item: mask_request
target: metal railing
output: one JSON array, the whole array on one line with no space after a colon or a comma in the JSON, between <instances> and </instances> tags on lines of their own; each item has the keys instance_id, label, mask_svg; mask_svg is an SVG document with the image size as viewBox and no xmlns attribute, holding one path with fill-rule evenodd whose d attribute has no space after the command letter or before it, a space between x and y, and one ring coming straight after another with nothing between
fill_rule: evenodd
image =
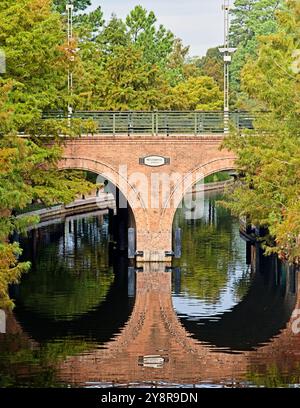
<instances>
[{"instance_id":1,"label":"metal railing","mask_svg":"<svg viewBox=\"0 0 300 408\"><path fill-rule=\"evenodd\" d=\"M70 117L61 112L48 112L43 114L43 119L68 119L72 124L72 119L93 120L95 124L95 129L98 134L116 135L132 135L136 134L161 135L189 135L224 134L224 128L228 127L224 122L224 111L207 112L199 111L152 111L154 112L140 111L117 112L109 111L76 111ZM253 124L254 116L246 112L229 112L229 119L232 124L239 129L253 129Z\"/></svg>"}]
</instances>

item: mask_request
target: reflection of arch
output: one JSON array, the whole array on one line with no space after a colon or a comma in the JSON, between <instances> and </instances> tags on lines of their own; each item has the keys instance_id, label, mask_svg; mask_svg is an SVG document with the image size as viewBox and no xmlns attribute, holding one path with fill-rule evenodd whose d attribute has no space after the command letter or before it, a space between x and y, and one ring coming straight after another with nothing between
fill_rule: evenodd
<instances>
[{"instance_id":1,"label":"reflection of arch","mask_svg":"<svg viewBox=\"0 0 300 408\"><path fill-rule=\"evenodd\" d=\"M248 362L260 352L265 353L268 359L275 353L275 358L285 353L289 354L289 350L285 350L285 342L292 337L290 332L283 331L278 337L272 338L270 343L262 346L259 350L245 351L238 353L229 353L193 339L180 323L172 306L171 295L171 274L157 270L137 273L137 296L133 312L128 322L120 334L112 341L106 344L106 348L102 350L96 349L89 355L82 355L67 358L59 367L60 371L59 377L64 381L77 383L94 382L117 382L124 383L150 381L166 381L174 383L186 383L190 384L203 381L230 381L245 380L245 374L248 368ZM158 355L163 359L159 370L143 365L143 356ZM294 295L299 299L299 285L298 292ZM286 314L286 324L290 318ZM297 346L293 351L298 352ZM276 319L276 309L274 315ZM290 328L290 323L286 326Z\"/></svg>"},{"instance_id":2,"label":"reflection of arch","mask_svg":"<svg viewBox=\"0 0 300 408\"><path fill-rule=\"evenodd\" d=\"M30 232L29 236L20 238L20 243L23 250L22 259L31 261L31 272L22 277L22 284L16 288L18 301L25 309L47 317L56 321L60 319L66 321L76 319L97 307L105 298L114 279L113 268L108 268L99 274L99 270L105 262L108 239L107 216L97 213L86 213L79 221L73 218L72 222L68 219L49 222L46 228L43 226Z\"/></svg>"},{"instance_id":3,"label":"reflection of arch","mask_svg":"<svg viewBox=\"0 0 300 408\"><path fill-rule=\"evenodd\" d=\"M25 332L33 339L38 342L46 341L57 338L65 338L71 336L78 337L82 336L96 342L103 344L109 341L113 336L117 334L127 321L131 313L133 305L127 294L127 277L125 273L128 269L124 268L126 263L124 259L122 265L115 266L115 278L109 290L105 299L96 309L85 314L71 321L67 321L62 320L56 321L29 310L22 307L18 307L18 299L16 296L16 308L14 313L17 320ZM103 331L103 327L107 327L107 330Z\"/></svg>"},{"instance_id":4,"label":"reflection of arch","mask_svg":"<svg viewBox=\"0 0 300 408\"><path fill-rule=\"evenodd\" d=\"M136 283L136 298L132 315L119 335L112 341L106 344L105 349L96 349L89 355L82 355L67 358L60 366L60 378L65 381L79 383L98 381L115 381L126 382L136 381L140 383L144 381L160 381L165 378L172 382L180 381L189 382L191 378L216 378L220 378L219 357L211 358L210 350L190 337L178 319L172 305L171 290L171 273L163 271L165 266L158 263L156 267L150 266L143 272L137 272ZM246 366L245 356L240 356L226 354L222 355L225 363L222 367L222 375L230 375L235 364L239 364L240 368ZM143 365L143 356L159 355L163 362L159 370Z\"/></svg>"},{"instance_id":5,"label":"reflection of arch","mask_svg":"<svg viewBox=\"0 0 300 408\"><path fill-rule=\"evenodd\" d=\"M219 348L237 351L242 351L251 350L269 341L283 330L294 309L297 299L296 294L288 292L283 294L281 287L275 284L275 277L274 270L276 267L272 263L275 259L262 256L261 251L257 246L257 251L259 251L259 261L260 265L253 278L249 291L240 302L229 311L220 316L212 316L208 319L189 319L188 316L181 316L180 321L188 332L196 339L210 344Z\"/></svg>"},{"instance_id":6,"label":"reflection of arch","mask_svg":"<svg viewBox=\"0 0 300 408\"><path fill-rule=\"evenodd\" d=\"M180 323L172 307L171 294L171 273L162 272L158 270L153 271L137 273L137 298L130 318L119 334L105 344L105 348L96 347L87 353L67 357L64 362L59 363L57 369L60 380L69 383L85 384L86 382L103 383L109 382L126 384L132 382L142 383L146 381L150 382L164 381L173 383L185 383L189 384L205 382L219 382L244 381L249 362L255 362L260 355L265 356L267 362L279 358L292 369L299 360L299 335L294 337L291 331L292 318L280 335L272 339L270 343L252 351L243 351L239 353L228 353L206 345L192 338ZM144 366L142 357L149 355L160 355L163 359L163 363L159 369ZM298 291L296 295L299 304L300 287L298 274ZM293 342L293 348L288 349L289 342Z\"/></svg>"}]
</instances>

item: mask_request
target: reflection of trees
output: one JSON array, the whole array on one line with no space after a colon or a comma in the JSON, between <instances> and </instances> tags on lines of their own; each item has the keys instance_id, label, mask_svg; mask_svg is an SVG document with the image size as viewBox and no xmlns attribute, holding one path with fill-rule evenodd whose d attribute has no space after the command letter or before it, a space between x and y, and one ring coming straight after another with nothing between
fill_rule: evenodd
<instances>
[{"instance_id":1,"label":"reflection of trees","mask_svg":"<svg viewBox=\"0 0 300 408\"><path fill-rule=\"evenodd\" d=\"M249 289L249 286L252 275L251 272L251 268L250 268L243 272L241 279L236 279L233 283L234 292L235 292L237 299L238 300L242 299L245 296Z\"/></svg>"},{"instance_id":2,"label":"reflection of trees","mask_svg":"<svg viewBox=\"0 0 300 408\"><path fill-rule=\"evenodd\" d=\"M23 279L19 289L18 299L29 309L56 320L71 320L87 312L97 306L105 297L114 278L113 271L107 267L107 260L106 241L101 238L100 228L95 218L90 221L82 220L74 225L71 232L65 230L63 236L53 241L47 237L41 244L34 262L34 267L27 276ZM45 241L50 241L46 246Z\"/></svg>"},{"instance_id":3,"label":"reflection of trees","mask_svg":"<svg viewBox=\"0 0 300 408\"><path fill-rule=\"evenodd\" d=\"M183 237L182 248L182 257L177 263L180 267L182 272L181 279L181 286L182 292L187 292L189 295L215 303L220 297L221 292L225 288L228 281L230 272L234 272L237 267L245 264L243 242L240 241L238 231L238 221L232 218L227 210L221 207L216 205L216 200L221 197L217 195L205 196L204 213L202 219L185 221L184 209L178 209L175 218L174 225L179 226L182 230ZM247 283L243 286L238 280L234 285L237 297L243 296L248 287ZM243 277L248 281L248 276Z\"/></svg>"},{"instance_id":4,"label":"reflection of trees","mask_svg":"<svg viewBox=\"0 0 300 408\"><path fill-rule=\"evenodd\" d=\"M80 339L75 339L69 338L55 342L49 342L38 347L33 348L19 336L19 346L15 336L7 336L5 343L1 341L0 362L0 388L15 387L19 387L21 382L22 386L39 387L62 387L66 386L61 383L57 377L55 366L69 356L73 356L87 351L94 346ZM19 350L15 350L16 345Z\"/></svg>"},{"instance_id":5,"label":"reflection of trees","mask_svg":"<svg viewBox=\"0 0 300 408\"><path fill-rule=\"evenodd\" d=\"M248 381L256 386L260 387L275 388L289 387L293 384L298 385L300 381L300 363L295 364L292 374L288 372L284 372L281 367L280 367L274 362L270 362L263 370L258 368L255 371L253 368L247 373L247 377Z\"/></svg>"}]
</instances>

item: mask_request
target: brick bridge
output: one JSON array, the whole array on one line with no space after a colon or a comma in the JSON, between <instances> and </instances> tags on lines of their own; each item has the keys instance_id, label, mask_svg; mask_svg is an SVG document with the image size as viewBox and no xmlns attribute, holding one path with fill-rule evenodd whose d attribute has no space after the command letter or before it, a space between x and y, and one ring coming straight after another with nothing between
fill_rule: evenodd
<instances>
[{"instance_id":1,"label":"brick bridge","mask_svg":"<svg viewBox=\"0 0 300 408\"><path fill-rule=\"evenodd\" d=\"M143 255L138 257L138 261L167 261L171 259L165 255L172 251L172 227L174 215L186 192L197 182L204 177L219 171L231 170L235 168L233 154L225 150L219 150L224 136L214 135L198 137L162 136L158 137L134 136L98 136L86 137L67 141L64 151L64 159L60 164L60 168L89 170L103 176L112 182L123 194L127 200L134 214L136 233L136 250ZM163 166L154 168L141 163L142 159L150 156L157 156L167 158L167 163Z\"/></svg>"},{"instance_id":2,"label":"brick bridge","mask_svg":"<svg viewBox=\"0 0 300 408\"><path fill-rule=\"evenodd\" d=\"M224 130L228 129L229 120L239 129L252 128L253 118L247 112L229 113L225 117L223 112L194 112L77 112L69 120L77 119L93 121L94 126L93 135L71 140L67 139L64 152L64 160L59 164L62 169L82 169L91 171L103 176L118 188L129 204L134 216L135 238L135 252L138 261L145 262L154 261L161 262L170 261L172 254L172 225L175 212L186 193L197 182L207 176L220 171L233 170L235 158L233 154L220 148L224 135ZM57 112L44 117L62 117Z\"/></svg>"},{"instance_id":3,"label":"brick bridge","mask_svg":"<svg viewBox=\"0 0 300 408\"><path fill-rule=\"evenodd\" d=\"M172 255L172 225L175 212L185 195L193 185L205 177L219 171L233 170L235 158L232 153L219 149L230 122L238 129L253 128L254 117L246 112L209 112L196 111L188 112L159 111L151 112L138 112L77 112L67 119L70 124L80 119L83 127L80 133L85 133L84 123L92 123L93 135L71 140L67 139L64 154L64 158L59 167L66 169L84 169L102 175L113 183L126 199L133 212L135 232L137 261L147 262L152 261L162 262L169 261ZM66 119L63 115L56 111L43 117Z\"/></svg>"}]
</instances>

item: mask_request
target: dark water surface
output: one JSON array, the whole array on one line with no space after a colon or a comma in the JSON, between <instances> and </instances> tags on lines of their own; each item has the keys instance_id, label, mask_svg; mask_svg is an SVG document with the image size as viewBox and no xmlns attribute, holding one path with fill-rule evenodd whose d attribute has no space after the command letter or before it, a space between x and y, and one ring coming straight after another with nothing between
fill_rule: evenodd
<instances>
[{"instance_id":1,"label":"dark water surface","mask_svg":"<svg viewBox=\"0 0 300 408\"><path fill-rule=\"evenodd\" d=\"M183 230L182 258L174 262L172 271L159 264L137 272L127 261L126 257L110 255L108 215L101 213L71 218L64 223L48 225L31 232L28 239L21 241L24 248L23 258L32 262L32 269L11 292L17 306L7 319L7 333L0 335L0 387L65 387L142 386L150 384L154 386L242 387L253 386L300 386L300 294L299 274L295 269L282 264L274 257L265 257L258 245L250 245L240 237L238 221L215 203L222 195L206 193L203 211L192 221L183 209L177 211L173 226Z\"/></svg>"}]
</instances>

